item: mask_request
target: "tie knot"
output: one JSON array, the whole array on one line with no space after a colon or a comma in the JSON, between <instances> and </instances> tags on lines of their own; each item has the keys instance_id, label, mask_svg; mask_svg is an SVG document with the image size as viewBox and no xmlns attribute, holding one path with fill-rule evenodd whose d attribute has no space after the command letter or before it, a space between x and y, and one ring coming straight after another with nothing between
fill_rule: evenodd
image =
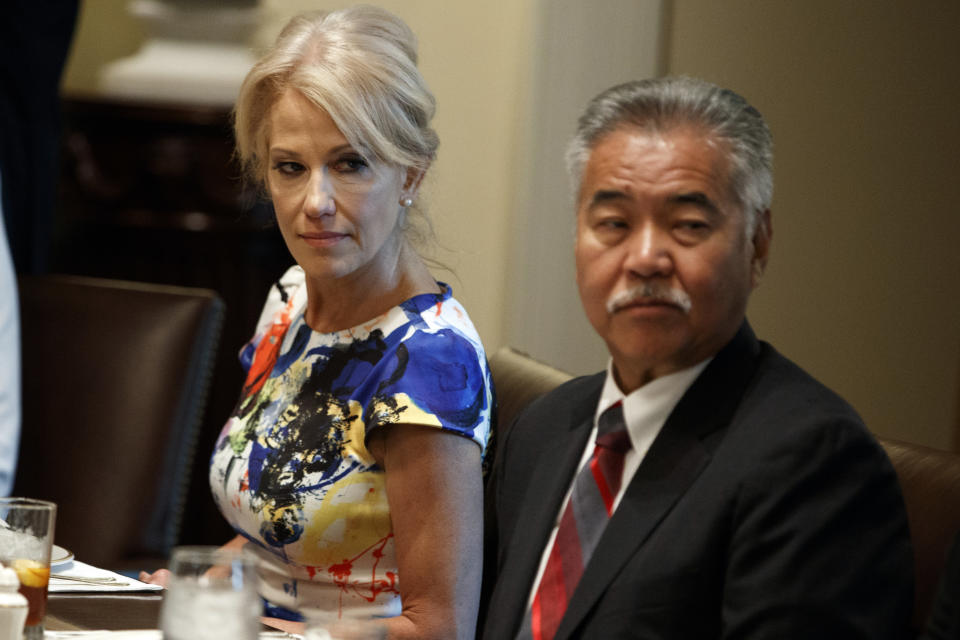
<instances>
[{"instance_id":1,"label":"tie knot","mask_svg":"<svg viewBox=\"0 0 960 640\"><path fill-rule=\"evenodd\" d=\"M602 447L615 451L622 452L632 448L623 413L622 403L618 402L603 412L598 421L596 444Z\"/></svg>"}]
</instances>

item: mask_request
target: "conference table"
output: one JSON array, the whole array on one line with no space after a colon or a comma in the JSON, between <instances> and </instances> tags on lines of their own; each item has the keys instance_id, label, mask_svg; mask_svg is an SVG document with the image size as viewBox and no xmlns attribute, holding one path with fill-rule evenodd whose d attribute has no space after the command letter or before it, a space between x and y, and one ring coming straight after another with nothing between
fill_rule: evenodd
<instances>
[{"instance_id":1,"label":"conference table","mask_svg":"<svg viewBox=\"0 0 960 640\"><path fill-rule=\"evenodd\" d=\"M99 638L101 634L87 634L82 632L140 631L143 637L157 637L159 633L161 612L166 591L159 586L146 584L126 575L100 568L75 560L69 552L61 548L54 548L64 557L52 569L43 626L52 638L94 636ZM302 638L302 635L289 634L280 629L298 625L284 621L263 618L260 628L260 638ZM124 634L116 637L129 637Z\"/></svg>"},{"instance_id":2,"label":"conference table","mask_svg":"<svg viewBox=\"0 0 960 640\"><path fill-rule=\"evenodd\" d=\"M47 631L110 631L158 629L163 596L159 593L50 593L48 599L44 626ZM260 640L302 640L302 635L291 634L266 625L261 625Z\"/></svg>"},{"instance_id":3,"label":"conference table","mask_svg":"<svg viewBox=\"0 0 960 640\"><path fill-rule=\"evenodd\" d=\"M159 628L160 609L163 597L156 593L119 593L113 594L81 593L51 593L48 597L46 616L44 622L45 629L53 631L88 630L114 630L155 629Z\"/></svg>"}]
</instances>

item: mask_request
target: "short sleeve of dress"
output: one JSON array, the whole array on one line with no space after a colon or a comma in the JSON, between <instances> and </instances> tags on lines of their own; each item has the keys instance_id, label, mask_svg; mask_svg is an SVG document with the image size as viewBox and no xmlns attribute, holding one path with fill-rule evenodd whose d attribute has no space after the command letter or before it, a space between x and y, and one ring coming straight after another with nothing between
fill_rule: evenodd
<instances>
[{"instance_id":1,"label":"short sleeve of dress","mask_svg":"<svg viewBox=\"0 0 960 640\"><path fill-rule=\"evenodd\" d=\"M365 413L368 417L366 428L368 434L382 424L393 423L419 424L438 427L450 432L470 438L485 448L489 434L492 397L488 370L483 352L470 340L454 328L447 327L434 331L414 331L393 350L396 363L393 375L380 381L371 399L371 405Z\"/></svg>"}]
</instances>

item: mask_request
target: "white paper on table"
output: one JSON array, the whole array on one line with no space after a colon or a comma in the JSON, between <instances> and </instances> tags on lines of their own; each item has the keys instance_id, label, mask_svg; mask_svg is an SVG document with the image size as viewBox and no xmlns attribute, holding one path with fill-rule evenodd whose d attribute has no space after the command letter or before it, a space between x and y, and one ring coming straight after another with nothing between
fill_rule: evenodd
<instances>
[{"instance_id":1,"label":"white paper on table","mask_svg":"<svg viewBox=\"0 0 960 640\"><path fill-rule=\"evenodd\" d=\"M86 640L162 640L162 632L159 630L144 630L110 631L103 630L97 631L57 631L45 630L44 635L44 640L66 640L76 638Z\"/></svg>"},{"instance_id":2,"label":"white paper on table","mask_svg":"<svg viewBox=\"0 0 960 640\"><path fill-rule=\"evenodd\" d=\"M162 640L162 632L158 630L94 631L57 631L45 630L44 640L68 640L72 639L93 640ZM295 634L290 634L280 631L260 631L259 640L280 640L284 639L297 640L302 640L303 636Z\"/></svg>"},{"instance_id":3,"label":"white paper on table","mask_svg":"<svg viewBox=\"0 0 960 640\"><path fill-rule=\"evenodd\" d=\"M163 590L162 586L145 583L108 570L102 569L75 560L60 567L54 567L52 571L48 589L48 593L110 592L138 592ZM118 582L114 584L91 584L73 581L54 579L58 575L98 578L114 577Z\"/></svg>"}]
</instances>

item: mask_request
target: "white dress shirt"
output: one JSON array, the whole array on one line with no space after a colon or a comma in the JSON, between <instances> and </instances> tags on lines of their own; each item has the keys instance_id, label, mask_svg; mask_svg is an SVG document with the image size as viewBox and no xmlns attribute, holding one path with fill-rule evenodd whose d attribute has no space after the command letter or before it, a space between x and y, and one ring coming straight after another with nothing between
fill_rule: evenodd
<instances>
[{"instance_id":1,"label":"white dress shirt","mask_svg":"<svg viewBox=\"0 0 960 640\"><path fill-rule=\"evenodd\" d=\"M667 418L681 398L711 360L708 359L689 368L657 378L626 395L621 390L614 379L612 359L608 364L606 377L594 417L592 430L584 448L581 459L555 520L553 528L542 553L538 570L529 595L528 608L532 602L538 588L556 537L561 516L569 500L573 483L580 470L588 463L594 450L598 418L609 407L622 400L624 417L632 447L625 455L620 488L614 500L614 512L619 504L625 491L650 447L662 428Z\"/></svg>"}]
</instances>

